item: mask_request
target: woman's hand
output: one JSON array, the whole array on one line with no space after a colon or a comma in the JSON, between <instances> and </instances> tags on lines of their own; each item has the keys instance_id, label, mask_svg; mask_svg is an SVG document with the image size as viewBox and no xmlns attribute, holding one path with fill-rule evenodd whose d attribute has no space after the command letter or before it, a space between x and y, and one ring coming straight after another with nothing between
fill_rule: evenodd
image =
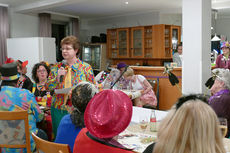
<instances>
[{"instance_id":1,"label":"woman's hand","mask_svg":"<svg viewBox=\"0 0 230 153\"><path fill-rule=\"evenodd\" d=\"M60 79L61 76L65 76L65 74L67 73L67 70L64 69L64 67L60 67L60 69L58 70L58 82L60 82L61 80ZM63 81L63 80L62 81Z\"/></svg>"}]
</instances>

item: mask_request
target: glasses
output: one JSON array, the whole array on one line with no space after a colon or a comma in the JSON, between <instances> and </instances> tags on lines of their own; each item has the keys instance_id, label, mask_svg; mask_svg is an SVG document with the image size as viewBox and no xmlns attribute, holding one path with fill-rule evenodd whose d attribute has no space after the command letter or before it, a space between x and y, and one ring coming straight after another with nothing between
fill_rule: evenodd
<instances>
[{"instance_id":1,"label":"glasses","mask_svg":"<svg viewBox=\"0 0 230 153\"><path fill-rule=\"evenodd\" d=\"M199 100L207 104L208 104L208 97L203 95L204 94L194 94L192 95L184 96L180 98L179 99L176 105L176 110L177 110L186 102L190 100Z\"/></svg>"},{"instance_id":2,"label":"glasses","mask_svg":"<svg viewBox=\"0 0 230 153\"><path fill-rule=\"evenodd\" d=\"M60 48L60 51L67 50L68 51L74 49L72 47L70 48Z\"/></svg>"},{"instance_id":3,"label":"glasses","mask_svg":"<svg viewBox=\"0 0 230 153\"><path fill-rule=\"evenodd\" d=\"M47 71L45 70L37 70L38 73L43 73L41 72L45 73Z\"/></svg>"}]
</instances>

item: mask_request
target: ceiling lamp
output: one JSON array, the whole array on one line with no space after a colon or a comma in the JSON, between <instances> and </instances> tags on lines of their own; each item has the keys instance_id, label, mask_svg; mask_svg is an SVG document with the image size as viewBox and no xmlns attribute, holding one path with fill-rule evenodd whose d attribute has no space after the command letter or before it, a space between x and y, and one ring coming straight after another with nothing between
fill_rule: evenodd
<instances>
[{"instance_id":1,"label":"ceiling lamp","mask_svg":"<svg viewBox=\"0 0 230 153\"><path fill-rule=\"evenodd\" d=\"M216 34L216 26L217 14L217 10L213 10L215 9L211 10L214 12L214 28L213 28L215 32L215 34L213 38L212 37L211 41L220 41L221 40Z\"/></svg>"},{"instance_id":2,"label":"ceiling lamp","mask_svg":"<svg viewBox=\"0 0 230 153\"><path fill-rule=\"evenodd\" d=\"M215 33L215 36L210 40L213 41L220 41L221 40Z\"/></svg>"}]
</instances>

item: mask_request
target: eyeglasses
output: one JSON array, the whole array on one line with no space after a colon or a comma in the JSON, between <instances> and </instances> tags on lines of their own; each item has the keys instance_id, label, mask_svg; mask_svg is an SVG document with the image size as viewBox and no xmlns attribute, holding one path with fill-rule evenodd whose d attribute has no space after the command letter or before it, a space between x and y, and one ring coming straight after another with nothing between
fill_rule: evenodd
<instances>
[{"instance_id":1,"label":"eyeglasses","mask_svg":"<svg viewBox=\"0 0 230 153\"><path fill-rule=\"evenodd\" d=\"M184 96L178 99L178 101L176 105L176 110L177 110L186 102L190 100L199 100L207 104L208 104L208 97L203 95L204 94L191 94L193 95Z\"/></svg>"},{"instance_id":2,"label":"eyeglasses","mask_svg":"<svg viewBox=\"0 0 230 153\"><path fill-rule=\"evenodd\" d=\"M47 71L45 70L37 70L38 73L42 73L41 72L45 73Z\"/></svg>"},{"instance_id":3,"label":"eyeglasses","mask_svg":"<svg viewBox=\"0 0 230 153\"><path fill-rule=\"evenodd\" d=\"M60 51L67 50L68 51L74 49L72 47L70 48L60 48Z\"/></svg>"}]
</instances>

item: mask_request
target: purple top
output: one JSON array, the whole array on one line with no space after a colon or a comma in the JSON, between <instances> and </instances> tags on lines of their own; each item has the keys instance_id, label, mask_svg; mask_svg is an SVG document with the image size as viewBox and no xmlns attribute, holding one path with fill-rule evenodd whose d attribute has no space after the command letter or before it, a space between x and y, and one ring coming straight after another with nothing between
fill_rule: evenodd
<instances>
[{"instance_id":1,"label":"purple top","mask_svg":"<svg viewBox=\"0 0 230 153\"><path fill-rule=\"evenodd\" d=\"M219 54L216 60L216 68L221 68L230 69L230 55L228 59L225 59L222 53L220 56Z\"/></svg>"},{"instance_id":2,"label":"purple top","mask_svg":"<svg viewBox=\"0 0 230 153\"><path fill-rule=\"evenodd\" d=\"M218 117L223 117L227 119L228 125L228 132L226 136L227 137L229 137L230 135L230 110L229 112L230 108L230 90L226 89L224 90L222 90L218 92L214 95L211 98L210 96L209 103L212 108L213 108L216 113Z\"/></svg>"}]
</instances>

